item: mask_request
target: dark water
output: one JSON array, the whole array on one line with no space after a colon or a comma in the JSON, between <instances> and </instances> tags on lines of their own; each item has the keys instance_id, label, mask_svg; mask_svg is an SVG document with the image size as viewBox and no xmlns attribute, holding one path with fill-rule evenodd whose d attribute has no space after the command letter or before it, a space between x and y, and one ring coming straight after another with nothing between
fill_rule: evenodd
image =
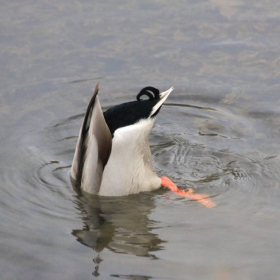
<instances>
[{"instance_id":1,"label":"dark water","mask_svg":"<svg viewBox=\"0 0 280 280\"><path fill-rule=\"evenodd\" d=\"M0 85L0 148L0 257L1 279L91 279L98 276L102 279L278 279L280 252L280 165L279 150L280 127L280 5L278 1L170 1L4 1L0 10ZM165 190L113 199L105 198L81 197L72 188L68 175L82 118L93 87L100 81L100 100L105 108L133 99L142 87L152 85L163 91L174 85L175 90L161 110L151 136L151 143L157 174L171 177L181 188L193 187L196 192L210 194L218 207L208 209L193 201L178 197Z\"/></svg>"}]
</instances>

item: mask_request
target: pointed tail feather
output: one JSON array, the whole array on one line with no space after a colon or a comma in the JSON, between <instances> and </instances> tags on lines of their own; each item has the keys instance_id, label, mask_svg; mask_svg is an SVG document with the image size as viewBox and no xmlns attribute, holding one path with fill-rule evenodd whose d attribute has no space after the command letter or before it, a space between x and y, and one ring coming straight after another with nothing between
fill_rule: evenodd
<instances>
[{"instance_id":1,"label":"pointed tail feather","mask_svg":"<svg viewBox=\"0 0 280 280\"><path fill-rule=\"evenodd\" d=\"M164 92L160 93L160 98L159 100L153 108L150 114L150 118L151 117L158 111L169 95L173 90L174 89L172 86L171 88Z\"/></svg>"}]
</instances>

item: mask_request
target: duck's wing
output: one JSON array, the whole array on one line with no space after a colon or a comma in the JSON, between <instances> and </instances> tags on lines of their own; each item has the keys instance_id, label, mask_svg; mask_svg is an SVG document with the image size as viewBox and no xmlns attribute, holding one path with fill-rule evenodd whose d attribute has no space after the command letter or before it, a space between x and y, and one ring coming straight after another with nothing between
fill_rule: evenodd
<instances>
[{"instance_id":1,"label":"duck's wing","mask_svg":"<svg viewBox=\"0 0 280 280\"><path fill-rule=\"evenodd\" d=\"M87 108L85 116L80 131L70 174L76 185L80 185L82 189L86 192L94 194L99 191L103 170L108 160L111 150L112 140L110 132L103 115L98 96L99 84L97 84L92 97Z\"/></svg>"}]
</instances>

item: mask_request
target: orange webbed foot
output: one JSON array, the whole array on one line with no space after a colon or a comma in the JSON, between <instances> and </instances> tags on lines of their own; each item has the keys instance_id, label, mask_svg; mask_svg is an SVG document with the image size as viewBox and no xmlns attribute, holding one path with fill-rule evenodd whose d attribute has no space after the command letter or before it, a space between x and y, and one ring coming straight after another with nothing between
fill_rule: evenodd
<instances>
[{"instance_id":1,"label":"orange webbed foot","mask_svg":"<svg viewBox=\"0 0 280 280\"><path fill-rule=\"evenodd\" d=\"M192 188L189 188L188 191L180 190L170 179L166 177L162 177L161 180L161 185L169 189L173 192L181 196L190 198L191 199L195 200L203 205L208 208L212 208L216 206L216 205L208 195L204 194L196 194Z\"/></svg>"}]
</instances>

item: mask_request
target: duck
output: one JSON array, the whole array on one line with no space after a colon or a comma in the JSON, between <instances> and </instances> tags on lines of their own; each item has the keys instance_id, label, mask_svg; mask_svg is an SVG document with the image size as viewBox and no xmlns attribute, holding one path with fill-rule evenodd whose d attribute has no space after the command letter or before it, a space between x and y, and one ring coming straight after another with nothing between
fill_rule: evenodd
<instances>
[{"instance_id":1,"label":"duck","mask_svg":"<svg viewBox=\"0 0 280 280\"><path fill-rule=\"evenodd\" d=\"M103 112L99 100L99 83L97 83L83 119L78 138L71 168L70 175L72 183L79 187L83 192L95 195L106 196L125 196L142 192L154 191L162 187L166 187L182 196L187 196L196 200L206 201L210 199L207 195L194 194L192 188L187 191L181 190L167 177L160 177L154 172L151 151L149 144L149 136L154 124L156 118L162 106L174 88L172 87L165 91L161 92L158 89L151 86L144 87L136 96L136 100L127 102L114 106Z\"/></svg>"}]
</instances>

